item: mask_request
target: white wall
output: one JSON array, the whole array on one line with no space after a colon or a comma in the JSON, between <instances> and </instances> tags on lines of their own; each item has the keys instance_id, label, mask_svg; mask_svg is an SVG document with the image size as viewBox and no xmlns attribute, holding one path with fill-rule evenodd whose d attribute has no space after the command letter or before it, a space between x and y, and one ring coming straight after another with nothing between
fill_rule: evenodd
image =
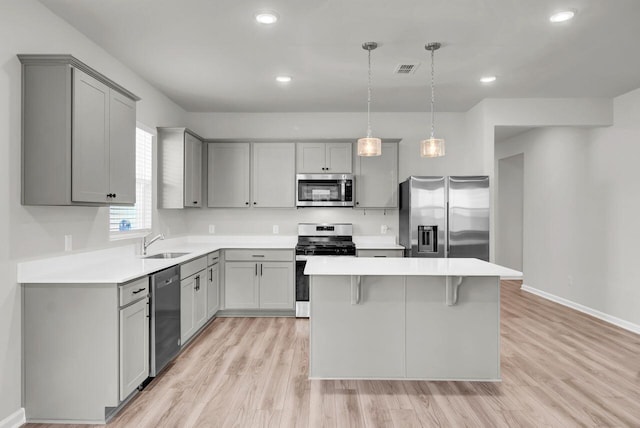
<instances>
[{"instance_id":1,"label":"white wall","mask_svg":"<svg viewBox=\"0 0 640 428\"><path fill-rule=\"evenodd\" d=\"M112 246L108 239L108 209L79 207L27 207L20 205L20 111L21 69L16 53L70 53L120 84L142 98L138 105L138 120L150 127L184 123L185 112L166 97L35 0L0 0L0 112L0 200L6 201L0 205L0 421L21 407L21 358L20 349L21 323L19 287L16 283L16 263L22 259L39 257L63 252L65 234L73 235L74 250ZM155 216L156 224L177 234L186 232L184 216L173 213L163 213Z\"/></svg>"},{"instance_id":2,"label":"white wall","mask_svg":"<svg viewBox=\"0 0 640 428\"><path fill-rule=\"evenodd\" d=\"M427 113L374 113L371 118L374 135L383 138L398 138L402 140L399 145L399 177L401 182L411 175L461 175L480 174L484 168L477 141L468 135L464 113L441 113L436 116L436 134L446 139L447 156L435 159L420 158L419 153L419 141L428 135L430 123ZM205 138L281 138L285 139L308 138L352 138L355 142L366 130L366 113L254 113L236 114L214 113L189 114L189 126ZM388 233L397 236L398 230L398 219L397 210L387 210L386 214L379 210L323 209L278 210L250 209L227 210L213 209L203 209L188 211L190 233L207 233L209 224L215 224L217 234L272 234L272 225L279 224L281 234L296 234L296 225L300 222L332 221L353 222L355 234L379 234L381 224L390 226Z\"/></svg>"},{"instance_id":3,"label":"white wall","mask_svg":"<svg viewBox=\"0 0 640 428\"><path fill-rule=\"evenodd\" d=\"M524 225L523 266L526 285L588 307L636 325L640 325L640 288L638 284L640 265L637 260L640 231L637 214L640 210L640 181L637 175L637 164L640 154L640 89L614 99L614 123L611 127L595 129L568 127L541 128L533 130L496 145L496 160L524 152Z\"/></svg>"},{"instance_id":4,"label":"white wall","mask_svg":"<svg viewBox=\"0 0 640 428\"><path fill-rule=\"evenodd\" d=\"M522 153L502 159L497 162L498 168L496 232L496 263L522 272L523 253L523 208L524 190L523 186L524 172L524 155Z\"/></svg>"}]
</instances>

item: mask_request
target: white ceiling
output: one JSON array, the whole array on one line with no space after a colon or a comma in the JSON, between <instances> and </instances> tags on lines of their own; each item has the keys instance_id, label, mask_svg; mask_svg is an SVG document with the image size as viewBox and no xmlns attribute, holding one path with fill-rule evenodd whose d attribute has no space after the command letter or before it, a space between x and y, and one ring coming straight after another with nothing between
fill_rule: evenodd
<instances>
[{"instance_id":1,"label":"white ceiling","mask_svg":"<svg viewBox=\"0 0 640 428\"><path fill-rule=\"evenodd\" d=\"M40 0L43 4L122 61L187 110L197 112L366 112L367 55L360 44L376 40L381 46L372 52L374 97L372 111L428 111L429 54L424 48L425 42L440 41L444 47L436 52L436 109L440 111L466 111L485 97L612 97L640 87L640 0L189 0ZM282 19L274 26L268 27L254 22L253 13L261 9L275 9ZM547 19L552 12L566 8L577 9L576 18L568 23L551 25ZM421 63L415 74L406 76L392 74L399 63ZM490 86L477 82L483 74L496 74L499 80ZM287 85L277 84L274 79L279 74L293 75L294 81Z\"/></svg>"}]
</instances>

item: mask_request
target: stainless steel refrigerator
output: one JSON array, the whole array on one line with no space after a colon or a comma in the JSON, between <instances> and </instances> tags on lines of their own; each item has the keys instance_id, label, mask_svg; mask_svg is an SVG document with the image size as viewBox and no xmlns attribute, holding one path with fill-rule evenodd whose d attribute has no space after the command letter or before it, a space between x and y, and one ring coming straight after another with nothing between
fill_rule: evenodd
<instances>
[{"instance_id":1,"label":"stainless steel refrigerator","mask_svg":"<svg viewBox=\"0 0 640 428\"><path fill-rule=\"evenodd\" d=\"M476 258L489 261L489 213L490 209L489 176L445 176L427 177L412 176L400 184L399 238L400 244L405 247L405 257L462 258Z\"/></svg>"}]
</instances>

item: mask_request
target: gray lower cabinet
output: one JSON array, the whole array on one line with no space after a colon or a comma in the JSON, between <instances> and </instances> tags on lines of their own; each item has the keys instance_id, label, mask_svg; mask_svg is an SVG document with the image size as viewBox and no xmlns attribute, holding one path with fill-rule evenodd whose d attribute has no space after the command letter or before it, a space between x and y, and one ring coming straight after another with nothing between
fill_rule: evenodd
<instances>
[{"instance_id":1,"label":"gray lower cabinet","mask_svg":"<svg viewBox=\"0 0 640 428\"><path fill-rule=\"evenodd\" d=\"M220 283L219 274L220 276L218 259L216 258L215 264L208 266L207 271L207 319L211 319L216 314L220 307Z\"/></svg>"},{"instance_id":2,"label":"gray lower cabinet","mask_svg":"<svg viewBox=\"0 0 640 428\"><path fill-rule=\"evenodd\" d=\"M141 384L145 381L149 374L149 310L148 299L146 298L120 310L120 401L124 400Z\"/></svg>"},{"instance_id":3,"label":"gray lower cabinet","mask_svg":"<svg viewBox=\"0 0 640 428\"><path fill-rule=\"evenodd\" d=\"M149 331L148 302L149 282L146 276L124 284L105 283L35 284L22 284L23 324L23 404L28 422L63 422L103 424L125 401L149 375Z\"/></svg>"},{"instance_id":4,"label":"gray lower cabinet","mask_svg":"<svg viewBox=\"0 0 640 428\"><path fill-rule=\"evenodd\" d=\"M400 257L400 258L404 256L404 250L400 249L357 249L357 257L383 257L381 258L390 257Z\"/></svg>"},{"instance_id":5,"label":"gray lower cabinet","mask_svg":"<svg viewBox=\"0 0 640 428\"><path fill-rule=\"evenodd\" d=\"M22 65L22 173L22 203L26 205L102 205L123 204L130 205L135 203L135 160L136 102L139 98L81 62L69 55L19 55Z\"/></svg>"},{"instance_id":6,"label":"gray lower cabinet","mask_svg":"<svg viewBox=\"0 0 640 428\"><path fill-rule=\"evenodd\" d=\"M224 278L224 289L225 309L263 309L294 310L294 266L292 250L227 250L225 255Z\"/></svg>"},{"instance_id":7,"label":"gray lower cabinet","mask_svg":"<svg viewBox=\"0 0 640 428\"><path fill-rule=\"evenodd\" d=\"M294 273L293 264L289 262L262 262L259 267L259 307L263 309L292 309L294 305L294 288L293 283Z\"/></svg>"},{"instance_id":8,"label":"gray lower cabinet","mask_svg":"<svg viewBox=\"0 0 640 428\"><path fill-rule=\"evenodd\" d=\"M236 142L232 143L208 143L208 207L244 207L267 208L295 208L295 143L261 143Z\"/></svg>"},{"instance_id":9,"label":"gray lower cabinet","mask_svg":"<svg viewBox=\"0 0 640 428\"><path fill-rule=\"evenodd\" d=\"M181 322L181 342L183 345L207 322L207 295L206 272L206 257L190 262L185 265L205 263L203 268L183 278L183 267L186 265L181 266L181 291L180 295L181 303L181 312L180 316Z\"/></svg>"},{"instance_id":10,"label":"gray lower cabinet","mask_svg":"<svg viewBox=\"0 0 640 428\"><path fill-rule=\"evenodd\" d=\"M177 209L189 207L203 207L202 176L202 161L203 145L202 138L193 132L185 128L166 128L158 127L158 181L159 185L158 194L158 207L166 209Z\"/></svg>"},{"instance_id":11,"label":"gray lower cabinet","mask_svg":"<svg viewBox=\"0 0 640 428\"><path fill-rule=\"evenodd\" d=\"M297 173L352 173L352 148L353 144L349 142L304 142L302 143L297 143L297 152L296 167Z\"/></svg>"},{"instance_id":12,"label":"gray lower cabinet","mask_svg":"<svg viewBox=\"0 0 640 428\"><path fill-rule=\"evenodd\" d=\"M224 283L225 291L225 309L255 309L259 308L259 292L258 269L258 263L252 262L227 262L225 265L225 279Z\"/></svg>"},{"instance_id":13,"label":"gray lower cabinet","mask_svg":"<svg viewBox=\"0 0 640 428\"><path fill-rule=\"evenodd\" d=\"M355 195L356 199L355 208L398 208L398 143L394 142L382 142L382 156L363 157L355 155L355 180L356 188ZM356 144L353 149L357 151Z\"/></svg>"}]
</instances>

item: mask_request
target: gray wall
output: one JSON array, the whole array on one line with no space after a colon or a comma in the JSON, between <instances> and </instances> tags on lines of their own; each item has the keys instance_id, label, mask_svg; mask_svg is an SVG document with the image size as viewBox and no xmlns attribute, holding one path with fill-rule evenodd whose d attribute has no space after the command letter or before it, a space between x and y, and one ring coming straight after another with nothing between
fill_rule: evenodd
<instances>
[{"instance_id":1,"label":"gray wall","mask_svg":"<svg viewBox=\"0 0 640 428\"><path fill-rule=\"evenodd\" d=\"M498 160L497 208L496 231L496 263L522 272L523 230L523 206L524 190L523 185L524 163L524 153Z\"/></svg>"},{"instance_id":2,"label":"gray wall","mask_svg":"<svg viewBox=\"0 0 640 428\"><path fill-rule=\"evenodd\" d=\"M524 201L523 258L524 282L529 286L640 326L640 288L638 284L640 265L637 260L640 235L638 216L640 209L640 182L637 175L637 165L640 153L640 89L614 99L614 125L608 128L590 129L570 127L539 128L496 145L496 160L524 152Z\"/></svg>"}]
</instances>

